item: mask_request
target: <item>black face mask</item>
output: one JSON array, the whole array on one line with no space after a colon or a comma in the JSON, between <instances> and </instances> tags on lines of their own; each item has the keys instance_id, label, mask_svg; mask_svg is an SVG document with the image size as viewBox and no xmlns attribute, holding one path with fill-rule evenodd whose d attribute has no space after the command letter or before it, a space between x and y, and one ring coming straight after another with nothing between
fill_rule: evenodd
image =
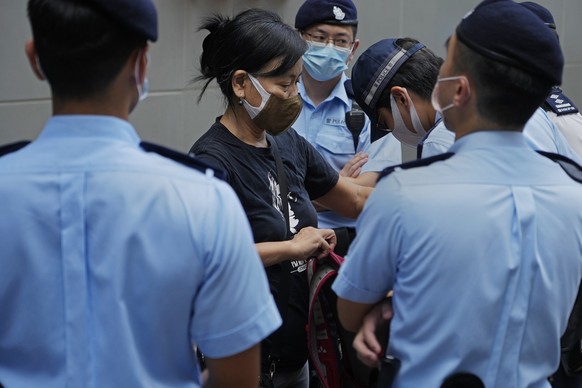
<instances>
[{"instance_id":1,"label":"black face mask","mask_svg":"<svg viewBox=\"0 0 582 388\"><path fill-rule=\"evenodd\" d=\"M267 92L262 86L258 80L249 74L249 78L255 88L261 96L262 102L260 107L251 106L245 99L243 102L247 111L256 125L270 134L275 136L280 134L290 128L300 114L302 107L302 98L298 95L285 99L281 98Z\"/></svg>"},{"instance_id":2,"label":"black face mask","mask_svg":"<svg viewBox=\"0 0 582 388\"><path fill-rule=\"evenodd\" d=\"M253 120L258 127L263 129L270 134L274 136L278 135L289 129L296 120L302 109L302 100L299 95L286 99L284 99L271 95L264 107Z\"/></svg>"}]
</instances>

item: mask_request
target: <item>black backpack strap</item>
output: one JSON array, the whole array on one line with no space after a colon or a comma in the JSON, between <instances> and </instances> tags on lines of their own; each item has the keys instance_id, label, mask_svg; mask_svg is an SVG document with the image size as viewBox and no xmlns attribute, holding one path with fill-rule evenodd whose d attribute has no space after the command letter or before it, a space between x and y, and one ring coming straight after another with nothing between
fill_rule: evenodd
<instances>
[{"instance_id":1,"label":"black backpack strap","mask_svg":"<svg viewBox=\"0 0 582 388\"><path fill-rule=\"evenodd\" d=\"M30 141L19 141L17 142L8 144L0 146L0 157L13 152L17 151L30 143Z\"/></svg>"},{"instance_id":2,"label":"black backpack strap","mask_svg":"<svg viewBox=\"0 0 582 388\"><path fill-rule=\"evenodd\" d=\"M409 169L419 167L427 166L435 162L442 161L446 160L454 155L451 151L446 153L440 154L430 157L416 160L405 163L398 165L388 167L383 170L378 178L377 182L390 174L395 171Z\"/></svg>"},{"instance_id":3,"label":"black backpack strap","mask_svg":"<svg viewBox=\"0 0 582 388\"><path fill-rule=\"evenodd\" d=\"M165 157L173 160L188 167L193 168L204 173L208 170L212 170L215 177L216 177L222 180L226 180L226 173L222 170L205 162L198 159L193 154L185 154L157 144L142 141L140 144L141 148L148 152L153 152Z\"/></svg>"},{"instance_id":4,"label":"black backpack strap","mask_svg":"<svg viewBox=\"0 0 582 388\"><path fill-rule=\"evenodd\" d=\"M346 91L346 93L349 99L354 100L355 100L355 96L352 85L351 79L347 79L344 83L344 87Z\"/></svg>"},{"instance_id":5,"label":"black backpack strap","mask_svg":"<svg viewBox=\"0 0 582 388\"><path fill-rule=\"evenodd\" d=\"M347 127L352 135L354 146L354 151L357 152L357 148L359 140L359 136L364 127L365 123L365 114L354 98L354 94L350 78L344 82L344 86L346 91L347 96L351 99L352 103L352 107L350 111L346 112L345 117L345 122Z\"/></svg>"},{"instance_id":6,"label":"black backpack strap","mask_svg":"<svg viewBox=\"0 0 582 388\"><path fill-rule=\"evenodd\" d=\"M569 177L582 184L582 168L579 164L572 160L562 155L554 153L543 151L537 151L536 152L546 157L559 164Z\"/></svg>"}]
</instances>

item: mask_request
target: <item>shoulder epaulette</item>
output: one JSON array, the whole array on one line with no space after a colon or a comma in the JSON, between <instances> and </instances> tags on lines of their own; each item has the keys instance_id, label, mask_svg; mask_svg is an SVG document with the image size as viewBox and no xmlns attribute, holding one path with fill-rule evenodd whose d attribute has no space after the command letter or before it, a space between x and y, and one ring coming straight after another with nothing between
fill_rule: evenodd
<instances>
[{"instance_id":1,"label":"shoulder epaulette","mask_svg":"<svg viewBox=\"0 0 582 388\"><path fill-rule=\"evenodd\" d=\"M221 170L205 162L198 159L194 156L190 154L185 154L153 143L145 142L141 142L140 147L148 152L153 152L182 164L200 171L204 173L209 169L213 171L214 176L222 180L226 180L226 174Z\"/></svg>"},{"instance_id":2,"label":"shoulder epaulette","mask_svg":"<svg viewBox=\"0 0 582 388\"><path fill-rule=\"evenodd\" d=\"M20 141L18 142L12 143L1 146L0 147L0 157L13 152L17 151L30 143L30 141Z\"/></svg>"},{"instance_id":3,"label":"shoulder epaulette","mask_svg":"<svg viewBox=\"0 0 582 388\"><path fill-rule=\"evenodd\" d=\"M558 116L578 113L579 111L572 101L567 97L559 87L554 87L549 95L546 99L543 105L544 110L551 112L553 112Z\"/></svg>"},{"instance_id":4,"label":"shoulder epaulette","mask_svg":"<svg viewBox=\"0 0 582 388\"><path fill-rule=\"evenodd\" d=\"M577 182L582 183L582 168L579 164L572 160L562 155L554 153L543 151L535 151L546 157L559 164L566 173L568 175Z\"/></svg>"},{"instance_id":5,"label":"shoulder epaulette","mask_svg":"<svg viewBox=\"0 0 582 388\"><path fill-rule=\"evenodd\" d=\"M440 154L430 157L416 160L408 162L398 165L388 167L383 170L378 178L377 182L383 178L391 174L392 172L402 170L426 166L438 161L442 161L447 159L454 155L451 151L446 153Z\"/></svg>"}]
</instances>

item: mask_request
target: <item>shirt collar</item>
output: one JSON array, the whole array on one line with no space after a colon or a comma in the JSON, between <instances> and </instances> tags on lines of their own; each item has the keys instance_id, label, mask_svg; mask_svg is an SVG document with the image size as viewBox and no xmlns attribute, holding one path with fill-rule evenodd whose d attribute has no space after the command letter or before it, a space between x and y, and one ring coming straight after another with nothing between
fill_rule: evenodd
<instances>
[{"instance_id":1,"label":"shirt collar","mask_svg":"<svg viewBox=\"0 0 582 388\"><path fill-rule=\"evenodd\" d=\"M139 136L132 125L127 121L112 116L98 115L56 115L48 120L42 132L37 139L42 140L60 138L92 138L107 139L122 141L138 145L141 141Z\"/></svg>"},{"instance_id":2,"label":"shirt collar","mask_svg":"<svg viewBox=\"0 0 582 388\"><path fill-rule=\"evenodd\" d=\"M344 103L347 107L351 106L350 98L348 96L344 85L348 78L346 74L342 73L340 80L336 84L327 98L322 102L326 102L337 98ZM307 94L303 81L302 76L298 85L298 91L304 101L308 103L312 106L314 106L313 102Z\"/></svg>"},{"instance_id":3,"label":"shirt collar","mask_svg":"<svg viewBox=\"0 0 582 388\"><path fill-rule=\"evenodd\" d=\"M528 148L523 135L521 132L498 130L483 130L468 134L456 140L450 148L448 152L458 153L481 149L487 149L504 148L508 147L515 148L520 147Z\"/></svg>"},{"instance_id":4,"label":"shirt collar","mask_svg":"<svg viewBox=\"0 0 582 388\"><path fill-rule=\"evenodd\" d=\"M436 112L435 115L435 121L433 125L424 135L421 139L419 143L419 146L422 146L432 131L439 125L442 120L442 115L438 112Z\"/></svg>"}]
</instances>

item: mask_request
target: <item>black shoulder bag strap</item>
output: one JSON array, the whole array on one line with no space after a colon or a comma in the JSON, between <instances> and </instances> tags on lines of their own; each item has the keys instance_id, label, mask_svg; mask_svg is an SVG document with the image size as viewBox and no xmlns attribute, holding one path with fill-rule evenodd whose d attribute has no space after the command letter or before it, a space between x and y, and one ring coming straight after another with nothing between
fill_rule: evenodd
<instances>
[{"instance_id":1,"label":"black shoulder bag strap","mask_svg":"<svg viewBox=\"0 0 582 388\"><path fill-rule=\"evenodd\" d=\"M282 204L282 212L286 222L286 233L288 240L290 237L290 226L288 208L288 189L286 176L282 160L276 143L273 137L268 134L267 138L269 141L272 153L275 160ZM287 310L290 294L290 277L291 265L288 260L281 263L281 267L278 297L275 299L283 322L286 320ZM280 352L285 334L282 326L274 335L269 358L271 379L274 373L276 365L280 360Z\"/></svg>"}]
</instances>

